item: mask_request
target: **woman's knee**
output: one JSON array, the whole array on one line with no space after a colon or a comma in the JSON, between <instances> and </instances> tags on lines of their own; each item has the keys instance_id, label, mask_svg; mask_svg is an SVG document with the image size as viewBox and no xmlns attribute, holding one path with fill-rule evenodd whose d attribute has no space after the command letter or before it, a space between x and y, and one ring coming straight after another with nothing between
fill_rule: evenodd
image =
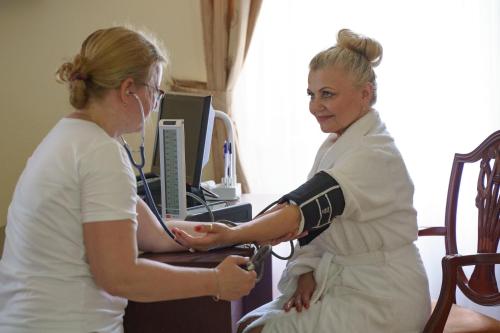
<instances>
[{"instance_id":1,"label":"woman's knee","mask_svg":"<svg viewBox=\"0 0 500 333\"><path fill-rule=\"evenodd\" d=\"M253 322L259 318L259 317L255 316L257 317L251 317L246 320L239 325L238 328L237 333L242 333L245 328ZM258 332L260 332L259 330Z\"/></svg>"},{"instance_id":2,"label":"woman's knee","mask_svg":"<svg viewBox=\"0 0 500 333\"><path fill-rule=\"evenodd\" d=\"M254 328L249 331L248 333L261 333L264 326L258 326Z\"/></svg>"}]
</instances>

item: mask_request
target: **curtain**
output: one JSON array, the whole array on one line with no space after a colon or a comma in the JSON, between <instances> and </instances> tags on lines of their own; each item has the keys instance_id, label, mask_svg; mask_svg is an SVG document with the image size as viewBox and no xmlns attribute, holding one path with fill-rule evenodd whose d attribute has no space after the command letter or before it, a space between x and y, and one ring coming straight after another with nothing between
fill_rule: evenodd
<instances>
[{"instance_id":1,"label":"curtain","mask_svg":"<svg viewBox=\"0 0 500 333\"><path fill-rule=\"evenodd\" d=\"M232 113L232 91L236 80L243 66L262 0L200 0L202 17L205 60L207 71L207 88L213 92L213 105L215 109L225 112L231 117ZM223 125L219 122L215 125L212 143L212 152L215 180L220 179L223 174L223 161L222 148L226 135ZM248 182L241 164L240 154L237 154L236 170L239 181L242 185L243 192L249 192ZM237 152L240 152L236 129L235 143Z\"/></svg>"},{"instance_id":2,"label":"curtain","mask_svg":"<svg viewBox=\"0 0 500 333\"><path fill-rule=\"evenodd\" d=\"M189 91L202 91L209 92L214 97L212 102L214 109L224 112L232 118L232 102L233 88L242 69L262 2L262 0L200 0L206 68L207 68L207 82L200 82L173 80L172 90ZM211 149L211 159L215 181L219 182L223 175L223 143L227 138L225 128L222 122L217 120L214 127ZM236 123L232 122L235 132L234 143L236 150L236 175L239 183L241 183L243 193L249 193L249 185L241 162Z\"/></svg>"}]
</instances>

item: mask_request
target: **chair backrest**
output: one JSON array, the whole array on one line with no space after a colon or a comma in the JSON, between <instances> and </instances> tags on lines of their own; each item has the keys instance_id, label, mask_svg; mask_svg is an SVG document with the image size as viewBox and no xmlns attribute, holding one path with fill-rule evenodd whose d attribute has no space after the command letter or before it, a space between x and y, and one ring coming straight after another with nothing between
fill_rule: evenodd
<instances>
[{"instance_id":1,"label":"chair backrest","mask_svg":"<svg viewBox=\"0 0 500 333\"><path fill-rule=\"evenodd\" d=\"M457 208L463 169L465 163L475 163L479 161L479 172L477 182L477 193L475 201L478 212L478 221L477 228L478 234L477 253L497 253L500 235L500 222L499 218L500 204L499 188L500 184L500 131L496 131L482 142L476 149L467 154L455 154L450 179L446 206L445 223L446 230L445 237L446 251L447 255L457 254ZM466 276L462 268L458 269L457 284L463 293L471 300L482 305L489 305L498 304L500 296L495 274L495 265L475 265L470 278Z\"/></svg>"}]
</instances>

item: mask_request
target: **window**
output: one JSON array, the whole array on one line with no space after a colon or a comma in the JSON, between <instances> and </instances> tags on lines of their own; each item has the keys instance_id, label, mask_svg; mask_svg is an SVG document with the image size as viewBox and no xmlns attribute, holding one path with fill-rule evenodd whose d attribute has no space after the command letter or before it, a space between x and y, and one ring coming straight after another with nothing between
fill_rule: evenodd
<instances>
[{"instance_id":1,"label":"window","mask_svg":"<svg viewBox=\"0 0 500 333\"><path fill-rule=\"evenodd\" d=\"M500 2L492 0L434 0L400 1L273 0L264 1L244 69L236 88L234 101L235 119L238 125L242 157L253 192L281 194L295 188L305 180L314 160L316 150L326 136L309 113L306 91L309 60L319 51L336 44L336 33L343 27L379 40L384 49L384 58L376 69L378 88L378 101L375 105L402 153L415 185L415 205L419 213L419 223L426 225L443 224L446 195L452 158L455 152L469 152L489 134L500 127ZM440 280L440 276L430 283L433 291L439 290ZM435 246L443 246L439 239Z\"/></svg>"}]
</instances>

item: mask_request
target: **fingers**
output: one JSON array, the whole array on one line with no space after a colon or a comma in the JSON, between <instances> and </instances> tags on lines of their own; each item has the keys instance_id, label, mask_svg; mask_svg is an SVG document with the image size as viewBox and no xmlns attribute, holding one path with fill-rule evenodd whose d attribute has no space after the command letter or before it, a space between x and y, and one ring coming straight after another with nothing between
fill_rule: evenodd
<instances>
[{"instance_id":1,"label":"fingers","mask_svg":"<svg viewBox=\"0 0 500 333\"><path fill-rule=\"evenodd\" d=\"M175 237L176 241L177 241L182 245L188 248L195 248L198 250L205 251L208 249L206 243L209 241L202 239L204 238L194 237L192 236L186 232L178 228L172 228L171 230L173 233Z\"/></svg>"},{"instance_id":2,"label":"fingers","mask_svg":"<svg viewBox=\"0 0 500 333\"><path fill-rule=\"evenodd\" d=\"M295 307L297 312L301 312L303 307L301 296L299 293L295 299Z\"/></svg>"},{"instance_id":3,"label":"fingers","mask_svg":"<svg viewBox=\"0 0 500 333\"><path fill-rule=\"evenodd\" d=\"M240 267L247 262L248 262L249 258L238 256L229 256L216 267L215 271L218 272L219 282L219 291L221 299L230 300L240 299L243 296L248 295L251 289L255 286L257 274L253 271L246 271Z\"/></svg>"},{"instance_id":4,"label":"fingers","mask_svg":"<svg viewBox=\"0 0 500 333\"><path fill-rule=\"evenodd\" d=\"M179 242L184 245L191 245L191 244L195 239L195 238L183 230L176 228L172 228L171 230L174 234Z\"/></svg>"},{"instance_id":5,"label":"fingers","mask_svg":"<svg viewBox=\"0 0 500 333\"><path fill-rule=\"evenodd\" d=\"M302 302L300 296L300 294L295 294L295 295L291 297L289 301L285 303L284 308L284 309L287 313L289 311L294 307L295 307L297 312L301 312L302 310Z\"/></svg>"},{"instance_id":6,"label":"fingers","mask_svg":"<svg viewBox=\"0 0 500 333\"><path fill-rule=\"evenodd\" d=\"M250 259L247 257L238 256L234 255L230 255L232 256L228 256L225 260L231 261L233 263L239 266L242 266L249 262Z\"/></svg>"},{"instance_id":7,"label":"fingers","mask_svg":"<svg viewBox=\"0 0 500 333\"><path fill-rule=\"evenodd\" d=\"M285 311L286 312L291 311L289 310L293 307L294 303L294 297L293 297L285 303L283 307L283 308Z\"/></svg>"},{"instance_id":8,"label":"fingers","mask_svg":"<svg viewBox=\"0 0 500 333\"><path fill-rule=\"evenodd\" d=\"M311 294L308 293L304 293L302 296L302 300L304 308L307 309L309 308L310 304L310 298Z\"/></svg>"},{"instance_id":9,"label":"fingers","mask_svg":"<svg viewBox=\"0 0 500 333\"><path fill-rule=\"evenodd\" d=\"M182 230L179 229L175 227L171 229L171 230L175 237L176 241L177 241L182 245L188 247L190 246L189 242L187 240L190 236L186 234L183 230Z\"/></svg>"},{"instance_id":10,"label":"fingers","mask_svg":"<svg viewBox=\"0 0 500 333\"><path fill-rule=\"evenodd\" d=\"M212 232L214 228L214 224L212 223L204 225L198 225L194 227L194 231L198 232L199 233L207 233Z\"/></svg>"},{"instance_id":11,"label":"fingers","mask_svg":"<svg viewBox=\"0 0 500 333\"><path fill-rule=\"evenodd\" d=\"M223 231L225 226L224 226L219 223L207 223L209 224L204 224L196 225L193 230L199 233L206 233L219 232Z\"/></svg>"},{"instance_id":12,"label":"fingers","mask_svg":"<svg viewBox=\"0 0 500 333\"><path fill-rule=\"evenodd\" d=\"M294 306L296 310L295 311L300 312L304 309L309 309L310 305L310 296L312 296L308 293L307 292L303 293L296 293L284 304L283 308L286 312L290 311Z\"/></svg>"}]
</instances>

